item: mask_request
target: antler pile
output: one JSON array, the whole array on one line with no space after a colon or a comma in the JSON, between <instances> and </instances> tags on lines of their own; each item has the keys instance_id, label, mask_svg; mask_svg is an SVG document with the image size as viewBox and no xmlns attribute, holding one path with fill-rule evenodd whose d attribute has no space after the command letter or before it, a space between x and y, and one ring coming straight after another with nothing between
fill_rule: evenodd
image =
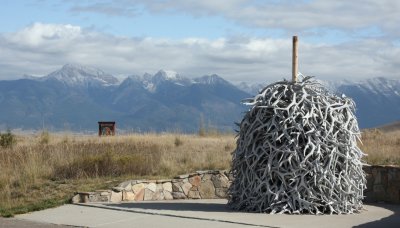
<instances>
[{"instance_id":1,"label":"antler pile","mask_svg":"<svg viewBox=\"0 0 400 228\"><path fill-rule=\"evenodd\" d=\"M362 207L363 191L366 187L366 181L362 166L361 158L364 154L357 146L360 134L356 118L353 113L355 106L354 102L349 98L336 96L329 93L322 85L307 78L300 82L296 83L285 81L278 82L267 86L254 98L246 100L245 104L253 106L246 114L240 124L240 129L237 141L237 147L233 154L232 171L235 178L229 190L229 206L236 210L272 213L309 213L313 214L332 213L340 214L358 212Z\"/></svg>"}]
</instances>

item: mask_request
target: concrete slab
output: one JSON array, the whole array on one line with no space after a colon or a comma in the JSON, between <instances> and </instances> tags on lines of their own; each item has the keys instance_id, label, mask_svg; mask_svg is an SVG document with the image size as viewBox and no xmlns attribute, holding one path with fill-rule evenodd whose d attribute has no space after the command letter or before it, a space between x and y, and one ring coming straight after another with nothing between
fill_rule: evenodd
<instances>
[{"instance_id":1,"label":"concrete slab","mask_svg":"<svg viewBox=\"0 0 400 228\"><path fill-rule=\"evenodd\" d=\"M159 228L168 227L175 227L189 226L190 228L203 227L275 227L352 227L356 226L361 227L400 227L400 205L388 205L384 204L370 205L366 205L364 210L361 214L345 215L273 215L253 213L247 213L230 211L226 206L226 200L175 200L171 201L162 201L126 203L111 204L107 203L102 204L66 205L56 208L17 216L18 219L56 224L91 227L155 227Z\"/></svg>"},{"instance_id":2,"label":"concrete slab","mask_svg":"<svg viewBox=\"0 0 400 228\"><path fill-rule=\"evenodd\" d=\"M12 218L4 218L0 217L0 228L71 228L71 226L58 225L46 223L42 223L20 219Z\"/></svg>"}]
</instances>

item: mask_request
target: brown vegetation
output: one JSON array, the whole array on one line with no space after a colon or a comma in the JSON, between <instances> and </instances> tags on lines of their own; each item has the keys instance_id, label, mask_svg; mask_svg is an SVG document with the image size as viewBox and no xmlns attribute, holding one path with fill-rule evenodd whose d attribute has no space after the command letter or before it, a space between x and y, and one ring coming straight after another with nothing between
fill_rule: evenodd
<instances>
[{"instance_id":1,"label":"brown vegetation","mask_svg":"<svg viewBox=\"0 0 400 228\"><path fill-rule=\"evenodd\" d=\"M400 131L395 131L385 132L374 129L363 131L362 136L362 143L359 144L359 146L363 152L368 155L364 158L365 162L372 165L396 165L400 166Z\"/></svg>"},{"instance_id":2,"label":"brown vegetation","mask_svg":"<svg viewBox=\"0 0 400 228\"><path fill-rule=\"evenodd\" d=\"M140 134L110 137L105 137L74 135L64 135L43 133L36 136L18 136L16 142L10 147L0 147L0 212L3 216L51 207L66 202L75 191L88 191L115 186L118 182L128 179L157 178L169 178L173 176L198 170L217 169L230 169L231 153L236 148L234 135L211 134L206 136L174 134ZM368 130L363 133L363 145L359 144L361 148L368 156L364 160L370 164L381 164L400 165L400 131L384 133L377 130Z\"/></svg>"},{"instance_id":3,"label":"brown vegetation","mask_svg":"<svg viewBox=\"0 0 400 228\"><path fill-rule=\"evenodd\" d=\"M199 136L193 135L163 134L140 134L124 136L110 137L58 135L43 133L35 137L31 136L18 136L17 143L12 147L0 147L0 214L26 212L18 209L23 206L41 208L61 203L70 197L75 190L94 190L99 188L110 187L116 183L105 184L106 180L115 179L116 181L131 178L160 178L171 177L175 175L205 169L228 169L231 158L231 153L235 146L234 137L230 135Z\"/></svg>"}]
</instances>

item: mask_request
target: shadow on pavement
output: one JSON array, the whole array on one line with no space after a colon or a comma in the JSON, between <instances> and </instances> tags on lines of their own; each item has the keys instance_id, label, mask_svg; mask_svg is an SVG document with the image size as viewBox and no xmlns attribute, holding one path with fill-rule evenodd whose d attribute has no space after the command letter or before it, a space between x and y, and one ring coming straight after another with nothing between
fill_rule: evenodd
<instances>
[{"instance_id":1,"label":"shadow on pavement","mask_svg":"<svg viewBox=\"0 0 400 228\"><path fill-rule=\"evenodd\" d=\"M377 227L392 228L399 228L400 226L400 205L390 204L368 204L370 205L379 207L384 208L393 212L394 212L394 214L390 216L374 221L356 226L353 227L360 228L373 228Z\"/></svg>"},{"instance_id":2,"label":"shadow on pavement","mask_svg":"<svg viewBox=\"0 0 400 228\"><path fill-rule=\"evenodd\" d=\"M108 204L108 206L110 206L128 209L141 209L158 210L162 210L185 211L193 211L214 212L225 212L232 213L236 212L229 209L226 204L200 203L168 203L162 202L164 203L154 202L147 202L145 203L132 203L112 204Z\"/></svg>"}]
</instances>

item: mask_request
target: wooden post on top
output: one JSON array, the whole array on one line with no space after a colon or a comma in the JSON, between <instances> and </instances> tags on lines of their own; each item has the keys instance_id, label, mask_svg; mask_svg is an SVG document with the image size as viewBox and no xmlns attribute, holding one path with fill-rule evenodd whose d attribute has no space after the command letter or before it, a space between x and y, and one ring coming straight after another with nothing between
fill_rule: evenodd
<instances>
[{"instance_id":1,"label":"wooden post on top","mask_svg":"<svg viewBox=\"0 0 400 228\"><path fill-rule=\"evenodd\" d=\"M292 65L292 80L293 82L297 82L298 68L298 38L297 36L293 36L293 42Z\"/></svg>"}]
</instances>

